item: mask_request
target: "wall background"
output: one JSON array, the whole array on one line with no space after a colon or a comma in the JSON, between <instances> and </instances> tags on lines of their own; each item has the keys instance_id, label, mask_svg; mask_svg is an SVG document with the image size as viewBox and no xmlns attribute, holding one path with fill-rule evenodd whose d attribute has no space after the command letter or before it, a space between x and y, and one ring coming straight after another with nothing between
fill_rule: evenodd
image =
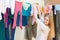
<instances>
[{"instance_id":1,"label":"wall background","mask_svg":"<svg viewBox=\"0 0 60 40\"><path fill-rule=\"evenodd\" d=\"M44 0L45 4L49 3L50 4L60 4L60 0Z\"/></svg>"}]
</instances>

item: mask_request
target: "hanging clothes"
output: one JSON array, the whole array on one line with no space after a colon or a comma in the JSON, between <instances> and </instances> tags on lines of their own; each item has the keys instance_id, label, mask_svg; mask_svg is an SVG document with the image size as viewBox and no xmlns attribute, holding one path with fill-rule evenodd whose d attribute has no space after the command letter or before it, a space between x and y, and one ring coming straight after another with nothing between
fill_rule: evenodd
<instances>
[{"instance_id":1,"label":"hanging clothes","mask_svg":"<svg viewBox=\"0 0 60 40\"><path fill-rule=\"evenodd\" d=\"M8 15L8 11L9 11L7 7L6 12L4 15L4 20L5 26L7 29L7 25Z\"/></svg>"},{"instance_id":2,"label":"hanging clothes","mask_svg":"<svg viewBox=\"0 0 60 40\"><path fill-rule=\"evenodd\" d=\"M22 26L26 26L27 24L27 20L28 20L27 16L23 16L22 14ZM16 22L16 26L19 26L19 21L20 23L19 19L20 21L20 12L18 12L18 14Z\"/></svg>"},{"instance_id":3,"label":"hanging clothes","mask_svg":"<svg viewBox=\"0 0 60 40\"><path fill-rule=\"evenodd\" d=\"M32 40L32 16L30 16L29 15L28 20L26 27L26 36L28 40Z\"/></svg>"},{"instance_id":4,"label":"hanging clothes","mask_svg":"<svg viewBox=\"0 0 60 40\"><path fill-rule=\"evenodd\" d=\"M20 12L18 10L18 14L16 22L16 27L15 36L14 40L25 40L26 38L25 39L26 35L25 37L26 33L25 35L26 29L26 27L28 19L30 15L31 9L31 4L29 2L28 5L30 5L26 7L27 3L23 3L22 8L22 29L23 27L22 31L19 27L19 24L20 20L19 22L20 18ZM18 36L19 34L20 36ZM23 7L23 5L24 5L24 6ZM17 34L18 34L18 35L17 36ZM21 36L21 35L22 35L23 36Z\"/></svg>"},{"instance_id":5,"label":"hanging clothes","mask_svg":"<svg viewBox=\"0 0 60 40\"><path fill-rule=\"evenodd\" d=\"M33 16L29 16L28 19L28 21L26 27L26 35L28 40L32 40L32 37L36 38L37 32L37 24L35 22L32 26L32 20Z\"/></svg>"},{"instance_id":6,"label":"hanging clothes","mask_svg":"<svg viewBox=\"0 0 60 40\"><path fill-rule=\"evenodd\" d=\"M40 11L41 12L40 15L41 21L45 22L44 21L44 8L45 7L41 6Z\"/></svg>"},{"instance_id":7,"label":"hanging clothes","mask_svg":"<svg viewBox=\"0 0 60 40\"><path fill-rule=\"evenodd\" d=\"M51 13L50 12L52 8L52 5L48 5L46 6L45 7L45 11L44 9L45 13L45 14L47 13Z\"/></svg>"},{"instance_id":8,"label":"hanging clothes","mask_svg":"<svg viewBox=\"0 0 60 40\"><path fill-rule=\"evenodd\" d=\"M35 21L35 17L34 14L35 16L35 11L33 10L36 10L36 13L39 14L40 13L39 8L39 4L37 3L35 4L33 4L32 7L31 16L33 16L32 25L34 24L36 20ZM36 7L36 8L35 9L35 7Z\"/></svg>"},{"instance_id":9,"label":"hanging clothes","mask_svg":"<svg viewBox=\"0 0 60 40\"><path fill-rule=\"evenodd\" d=\"M13 16L15 8L15 4L16 2L14 1L23 2L25 1L23 0L10 0L10 1L11 13Z\"/></svg>"},{"instance_id":10,"label":"hanging clothes","mask_svg":"<svg viewBox=\"0 0 60 40\"><path fill-rule=\"evenodd\" d=\"M39 5L38 3L37 3L33 5L33 10L37 10L31 13L33 13L33 14L37 13L42 22L44 21L44 7ZM35 18L33 18L33 21L35 21Z\"/></svg>"},{"instance_id":11,"label":"hanging clothes","mask_svg":"<svg viewBox=\"0 0 60 40\"><path fill-rule=\"evenodd\" d=\"M13 17L11 13L11 9L9 8L7 8L6 12L7 12L5 16L4 14L5 18L7 17L7 19L4 20L8 20L6 22L7 24L7 28L5 25L5 40L14 40L15 29L12 29L13 19ZM7 15L9 16L6 16Z\"/></svg>"},{"instance_id":12,"label":"hanging clothes","mask_svg":"<svg viewBox=\"0 0 60 40\"><path fill-rule=\"evenodd\" d=\"M25 16L30 16L31 14L30 15L31 9L32 7L30 3L24 3L22 7L22 12L23 10L22 15ZM26 8L26 6L27 6L27 7Z\"/></svg>"},{"instance_id":13,"label":"hanging clothes","mask_svg":"<svg viewBox=\"0 0 60 40\"><path fill-rule=\"evenodd\" d=\"M29 13L31 13L31 9L32 7L30 3L27 3L30 5L26 11L24 8L26 6L22 6L22 26L26 26L27 24L28 17L32 14ZM19 21L20 23L19 19L20 21L20 12L18 12L18 14L16 22L17 26L19 26ZM27 4L26 2L25 4ZM23 5L24 5L24 4L23 3Z\"/></svg>"},{"instance_id":14,"label":"hanging clothes","mask_svg":"<svg viewBox=\"0 0 60 40\"><path fill-rule=\"evenodd\" d=\"M12 26L13 30L16 26L16 21L18 13L19 10L20 14L20 27L22 30L22 2L14 1L16 2L15 5L16 5L15 8L14 18L13 27Z\"/></svg>"},{"instance_id":15,"label":"hanging clothes","mask_svg":"<svg viewBox=\"0 0 60 40\"><path fill-rule=\"evenodd\" d=\"M3 13L2 15L2 20L0 20L0 40L5 40L5 29L4 20Z\"/></svg>"}]
</instances>

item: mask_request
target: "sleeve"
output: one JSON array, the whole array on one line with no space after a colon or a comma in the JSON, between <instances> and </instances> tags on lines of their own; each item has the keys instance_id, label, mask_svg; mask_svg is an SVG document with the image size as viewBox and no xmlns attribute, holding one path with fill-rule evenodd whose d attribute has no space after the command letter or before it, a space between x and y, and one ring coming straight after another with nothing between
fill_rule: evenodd
<instances>
[{"instance_id":1,"label":"sleeve","mask_svg":"<svg viewBox=\"0 0 60 40\"><path fill-rule=\"evenodd\" d=\"M40 19L39 23L41 30L45 31L49 30L47 31L50 31L49 27L47 26L42 22L41 21Z\"/></svg>"},{"instance_id":2,"label":"sleeve","mask_svg":"<svg viewBox=\"0 0 60 40\"><path fill-rule=\"evenodd\" d=\"M37 25L38 25L41 30L45 31L49 30L47 31L51 30L42 22L41 23L41 19L38 19L37 16L38 12L35 6L34 7L34 16L36 20Z\"/></svg>"},{"instance_id":3,"label":"sleeve","mask_svg":"<svg viewBox=\"0 0 60 40\"><path fill-rule=\"evenodd\" d=\"M41 20L42 19L38 19L37 16L37 14L35 14L36 22L39 26L41 30L45 31L49 30L48 31L50 30L49 27L44 24Z\"/></svg>"}]
</instances>

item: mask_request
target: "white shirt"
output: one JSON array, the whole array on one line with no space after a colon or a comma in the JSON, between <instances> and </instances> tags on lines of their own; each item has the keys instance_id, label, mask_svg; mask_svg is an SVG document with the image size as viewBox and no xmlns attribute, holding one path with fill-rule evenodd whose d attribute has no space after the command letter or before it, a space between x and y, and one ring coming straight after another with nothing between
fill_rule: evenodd
<instances>
[{"instance_id":1,"label":"white shirt","mask_svg":"<svg viewBox=\"0 0 60 40\"><path fill-rule=\"evenodd\" d=\"M37 17L38 11L37 12L36 7L34 7L34 15L36 19L37 27L37 35L36 40L47 40L48 34L50 30L49 27L44 24L41 20L42 19L38 19Z\"/></svg>"},{"instance_id":2,"label":"white shirt","mask_svg":"<svg viewBox=\"0 0 60 40\"><path fill-rule=\"evenodd\" d=\"M50 30L48 26L47 26L42 22L41 21L41 20L37 18L36 20L37 26L37 35L36 40L47 40L48 36Z\"/></svg>"}]
</instances>

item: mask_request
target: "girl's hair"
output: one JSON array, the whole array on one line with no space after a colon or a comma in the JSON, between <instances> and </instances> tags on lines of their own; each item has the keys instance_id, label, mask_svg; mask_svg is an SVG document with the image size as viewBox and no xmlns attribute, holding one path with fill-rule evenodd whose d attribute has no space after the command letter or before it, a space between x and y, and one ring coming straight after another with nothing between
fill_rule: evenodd
<instances>
[{"instance_id":1,"label":"girl's hair","mask_svg":"<svg viewBox=\"0 0 60 40\"><path fill-rule=\"evenodd\" d=\"M45 14L44 13L44 17L48 16L49 18L49 13Z\"/></svg>"},{"instance_id":2,"label":"girl's hair","mask_svg":"<svg viewBox=\"0 0 60 40\"><path fill-rule=\"evenodd\" d=\"M49 18L49 22L48 26L50 26L50 19L49 12L48 14L44 14L44 18L47 17Z\"/></svg>"}]
</instances>

